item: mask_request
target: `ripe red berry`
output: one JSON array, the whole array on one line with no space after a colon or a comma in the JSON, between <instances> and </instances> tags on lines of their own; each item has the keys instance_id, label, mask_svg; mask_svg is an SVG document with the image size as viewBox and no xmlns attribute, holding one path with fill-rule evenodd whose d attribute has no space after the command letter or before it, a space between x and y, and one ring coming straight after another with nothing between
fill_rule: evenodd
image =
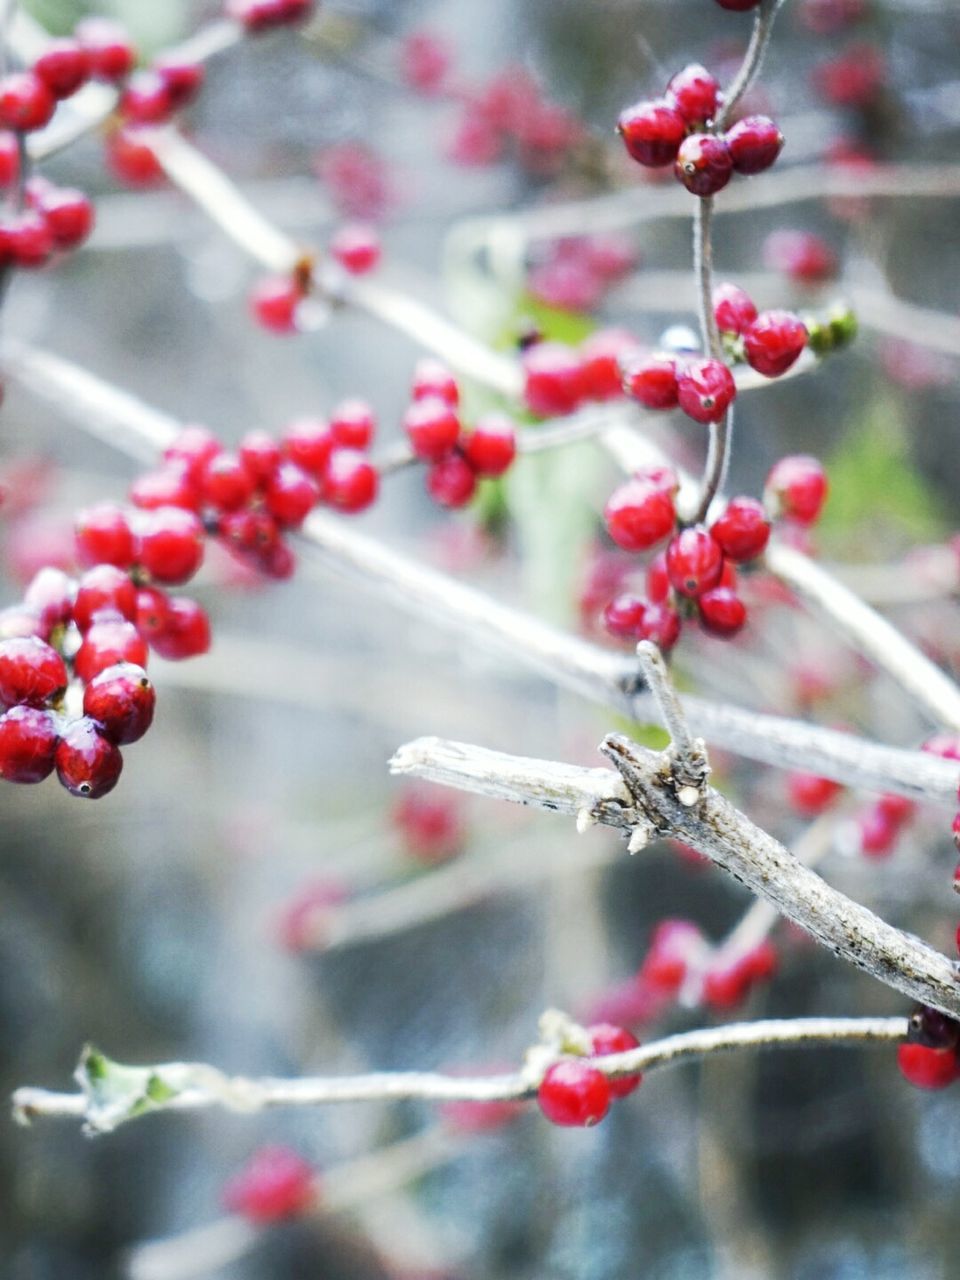
<instances>
[{"instance_id":1,"label":"ripe red berry","mask_svg":"<svg viewBox=\"0 0 960 1280\"><path fill-rule=\"evenodd\" d=\"M516 429L512 420L501 414L488 414L476 422L474 427L463 443L462 447L465 458L475 473L480 476L494 478L502 476L513 463L517 452Z\"/></svg>"},{"instance_id":2,"label":"ripe red berry","mask_svg":"<svg viewBox=\"0 0 960 1280\"><path fill-rule=\"evenodd\" d=\"M657 925L652 936L651 943L638 974L640 981L667 995L677 994L683 984L691 964L704 949L706 944L700 929L690 921L679 919L666 919Z\"/></svg>"},{"instance_id":3,"label":"ripe red berry","mask_svg":"<svg viewBox=\"0 0 960 1280\"><path fill-rule=\"evenodd\" d=\"M673 357L654 354L628 366L624 375L624 389L629 396L649 409L670 409L678 404L678 383L677 364Z\"/></svg>"},{"instance_id":4,"label":"ripe red berry","mask_svg":"<svg viewBox=\"0 0 960 1280\"><path fill-rule=\"evenodd\" d=\"M592 334L581 344L582 376L584 391L587 398L602 401L618 398L624 393L624 370L632 361L639 360L643 355L644 350L640 342L631 333L622 329L611 328L599 330Z\"/></svg>"},{"instance_id":5,"label":"ripe red berry","mask_svg":"<svg viewBox=\"0 0 960 1280\"><path fill-rule=\"evenodd\" d=\"M899 826L910 820L916 812L916 802L904 796L891 793L887 793L880 796L876 802L877 809L886 818Z\"/></svg>"},{"instance_id":6,"label":"ripe red berry","mask_svg":"<svg viewBox=\"0 0 960 1280\"><path fill-rule=\"evenodd\" d=\"M28 784L41 782L53 772L58 735L55 717L49 711L26 706L15 706L0 717L0 777L11 782Z\"/></svg>"},{"instance_id":7,"label":"ripe red berry","mask_svg":"<svg viewBox=\"0 0 960 1280\"><path fill-rule=\"evenodd\" d=\"M251 292L249 301L252 315L263 328L278 334L288 334L297 332L297 312L304 295L299 282L290 276L268 276L257 282Z\"/></svg>"},{"instance_id":8,"label":"ripe red berry","mask_svg":"<svg viewBox=\"0 0 960 1280\"><path fill-rule=\"evenodd\" d=\"M780 309L761 313L745 330L743 336L745 357L752 368L767 377L781 376L795 363L806 345L808 338L808 331L800 319L792 313Z\"/></svg>"},{"instance_id":9,"label":"ripe red berry","mask_svg":"<svg viewBox=\"0 0 960 1280\"><path fill-rule=\"evenodd\" d=\"M775 513L786 516L802 525L808 525L817 520L826 499L828 488L827 478L822 466L816 458L805 455L790 455L779 460L773 467L767 477L764 493L766 503Z\"/></svg>"},{"instance_id":10,"label":"ripe red berry","mask_svg":"<svg viewBox=\"0 0 960 1280\"><path fill-rule=\"evenodd\" d=\"M359 513L373 504L379 493L379 473L363 453L355 450L338 448L332 454L322 477L321 488L323 502L347 514Z\"/></svg>"},{"instance_id":11,"label":"ripe red berry","mask_svg":"<svg viewBox=\"0 0 960 1280\"><path fill-rule=\"evenodd\" d=\"M441 90L452 63L451 51L443 41L432 32L416 31L407 36L402 43L400 51L400 71L405 83L411 88L426 94L435 94Z\"/></svg>"},{"instance_id":12,"label":"ripe red berry","mask_svg":"<svg viewBox=\"0 0 960 1280\"><path fill-rule=\"evenodd\" d=\"M455 408L459 405L459 388L455 377L442 362L429 357L420 360L415 367L411 391L412 400L418 400L428 397L438 397Z\"/></svg>"},{"instance_id":13,"label":"ripe red berry","mask_svg":"<svg viewBox=\"0 0 960 1280\"><path fill-rule=\"evenodd\" d=\"M360 450L367 449L374 438L376 421L372 407L366 401L359 399L350 399L340 402L331 413L329 428L335 446Z\"/></svg>"},{"instance_id":14,"label":"ripe red berry","mask_svg":"<svg viewBox=\"0 0 960 1280\"><path fill-rule=\"evenodd\" d=\"M60 654L48 644L36 637L14 637L0 641L0 702L8 707L23 705L41 707L47 702L59 698L65 691L68 679L66 666Z\"/></svg>"},{"instance_id":15,"label":"ripe red berry","mask_svg":"<svg viewBox=\"0 0 960 1280\"><path fill-rule=\"evenodd\" d=\"M127 745L142 738L152 723L155 706L155 691L142 667L124 663L109 667L100 672L84 689L83 710L85 715L96 722L105 736L116 745Z\"/></svg>"},{"instance_id":16,"label":"ripe red berry","mask_svg":"<svg viewBox=\"0 0 960 1280\"><path fill-rule=\"evenodd\" d=\"M281 461L281 446L267 431L255 429L247 433L240 442L239 453L240 459L257 486L265 483ZM329 454L328 448L323 463ZM297 457L291 457L292 461L297 461ZM304 466L301 460L298 465Z\"/></svg>"},{"instance_id":17,"label":"ripe red berry","mask_svg":"<svg viewBox=\"0 0 960 1280\"><path fill-rule=\"evenodd\" d=\"M666 567L665 552L661 552L648 564L645 579L647 594L651 602L661 604L667 601L671 589Z\"/></svg>"},{"instance_id":18,"label":"ripe red berry","mask_svg":"<svg viewBox=\"0 0 960 1280\"><path fill-rule=\"evenodd\" d=\"M115 787L123 767L122 755L117 746L106 737L96 723L87 717L82 717L66 727L56 748L55 765L59 781L71 794L85 798L95 799L107 794Z\"/></svg>"},{"instance_id":19,"label":"ripe red berry","mask_svg":"<svg viewBox=\"0 0 960 1280\"><path fill-rule=\"evenodd\" d=\"M414 454L419 458L430 461L438 461L450 453L456 444L460 433L460 422L456 412L447 401L435 396L425 396L414 401L404 415L403 426Z\"/></svg>"},{"instance_id":20,"label":"ripe red berry","mask_svg":"<svg viewBox=\"0 0 960 1280\"><path fill-rule=\"evenodd\" d=\"M427 492L441 506L452 509L460 508L468 504L476 490L477 480L476 473L460 452L453 452L438 461L432 463L427 472L426 483Z\"/></svg>"},{"instance_id":21,"label":"ripe red berry","mask_svg":"<svg viewBox=\"0 0 960 1280\"><path fill-rule=\"evenodd\" d=\"M873 806L857 817L857 828L861 852L867 856L877 858L885 857L893 852L900 832L900 825L889 817L877 807Z\"/></svg>"},{"instance_id":22,"label":"ripe red berry","mask_svg":"<svg viewBox=\"0 0 960 1280\"><path fill-rule=\"evenodd\" d=\"M611 1098L611 1087L604 1075L584 1061L570 1059L558 1062L548 1068L538 1089L538 1103L545 1117L557 1125L582 1127L595 1125L603 1119L609 1109Z\"/></svg>"},{"instance_id":23,"label":"ripe red berry","mask_svg":"<svg viewBox=\"0 0 960 1280\"><path fill-rule=\"evenodd\" d=\"M253 496L254 482L248 469L238 455L231 452L221 452L207 462L201 481L201 489L204 500L221 512L235 511L245 506Z\"/></svg>"},{"instance_id":24,"label":"ripe red berry","mask_svg":"<svg viewBox=\"0 0 960 1280\"><path fill-rule=\"evenodd\" d=\"M405 854L419 862L434 865L450 860L462 851L466 841L466 830L461 809L456 797L439 787L414 785L405 787L391 811L391 819L401 840Z\"/></svg>"},{"instance_id":25,"label":"ripe red berry","mask_svg":"<svg viewBox=\"0 0 960 1280\"><path fill-rule=\"evenodd\" d=\"M831 779L803 771L792 771L787 776L787 792L790 805L798 813L806 817L816 816L823 812L840 793L842 789L841 784Z\"/></svg>"},{"instance_id":26,"label":"ripe red berry","mask_svg":"<svg viewBox=\"0 0 960 1280\"><path fill-rule=\"evenodd\" d=\"M800 230L783 229L772 232L766 239L763 246L763 262L770 269L781 271L794 281L804 284L817 284L833 277L837 271L837 260L834 253L822 238L810 232Z\"/></svg>"},{"instance_id":27,"label":"ripe red berry","mask_svg":"<svg viewBox=\"0 0 960 1280\"><path fill-rule=\"evenodd\" d=\"M313 1168L295 1152L286 1147L268 1146L260 1149L237 1176L228 1183L223 1194L224 1205L259 1226L291 1219L307 1211L316 1199Z\"/></svg>"},{"instance_id":28,"label":"ripe red berry","mask_svg":"<svg viewBox=\"0 0 960 1280\"><path fill-rule=\"evenodd\" d=\"M607 530L614 542L625 550L634 552L648 549L671 533L676 523L676 514L672 493L646 480L635 478L618 487L607 501L604 510L604 518Z\"/></svg>"},{"instance_id":29,"label":"ripe red berry","mask_svg":"<svg viewBox=\"0 0 960 1280\"><path fill-rule=\"evenodd\" d=\"M137 611L135 621L139 633L152 645L155 636L162 633L168 625L170 610L170 599L166 592L156 587L141 587L137 593Z\"/></svg>"},{"instance_id":30,"label":"ripe red berry","mask_svg":"<svg viewBox=\"0 0 960 1280\"><path fill-rule=\"evenodd\" d=\"M697 601L700 620L705 631L719 637L730 637L738 633L747 621L747 610L742 600L731 587L720 585L701 594Z\"/></svg>"},{"instance_id":31,"label":"ripe red berry","mask_svg":"<svg viewBox=\"0 0 960 1280\"><path fill-rule=\"evenodd\" d=\"M698 359L679 366L677 380L677 395L680 406L688 416L701 423L716 423L721 420L736 396L736 385L730 369L721 361L714 359Z\"/></svg>"},{"instance_id":32,"label":"ripe red berry","mask_svg":"<svg viewBox=\"0 0 960 1280\"><path fill-rule=\"evenodd\" d=\"M625 109L619 116L617 128L630 155L641 164L648 167L663 167L674 162L681 144L687 133L687 121L678 109L667 100L642 101Z\"/></svg>"},{"instance_id":33,"label":"ripe red berry","mask_svg":"<svg viewBox=\"0 0 960 1280\"><path fill-rule=\"evenodd\" d=\"M708 134L694 134L687 137L680 146L675 162L675 174L688 191L700 197L709 197L720 191L730 180L733 170L733 160L725 139Z\"/></svg>"},{"instance_id":34,"label":"ripe red berry","mask_svg":"<svg viewBox=\"0 0 960 1280\"><path fill-rule=\"evenodd\" d=\"M605 607L600 619L607 633L619 639L637 640L639 629L649 604L644 599L629 593L623 593L613 598Z\"/></svg>"},{"instance_id":35,"label":"ripe red berry","mask_svg":"<svg viewBox=\"0 0 960 1280\"><path fill-rule=\"evenodd\" d=\"M228 16L241 23L249 33L254 34L284 25L288 25L304 21L312 11L316 0L226 0L225 10Z\"/></svg>"},{"instance_id":36,"label":"ripe red berry","mask_svg":"<svg viewBox=\"0 0 960 1280\"><path fill-rule=\"evenodd\" d=\"M167 585L179 585L191 579L203 563L204 552L204 530L200 519L192 512L176 507L161 507L141 514L138 530L138 561L154 581Z\"/></svg>"},{"instance_id":37,"label":"ripe red berry","mask_svg":"<svg viewBox=\"0 0 960 1280\"><path fill-rule=\"evenodd\" d=\"M136 58L136 53L123 26L109 19L94 17L83 20L77 24L74 35L88 55L91 76L113 82L124 80L132 72Z\"/></svg>"},{"instance_id":38,"label":"ripe red berry","mask_svg":"<svg viewBox=\"0 0 960 1280\"><path fill-rule=\"evenodd\" d=\"M720 87L715 77L701 65L693 63L687 66L673 76L667 84L666 98L690 124L701 124L713 118L717 111Z\"/></svg>"},{"instance_id":39,"label":"ripe red berry","mask_svg":"<svg viewBox=\"0 0 960 1280\"><path fill-rule=\"evenodd\" d=\"M190 471L185 465L172 461L155 470L143 473L137 477L131 486L128 496L133 505L143 510L153 510L163 507L179 507L194 512L198 511L201 503L201 492Z\"/></svg>"},{"instance_id":40,"label":"ripe red berry","mask_svg":"<svg viewBox=\"0 0 960 1280\"><path fill-rule=\"evenodd\" d=\"M597 1057L627 1052L640 1046L639 1040L629 1031L622 1027L608 1023L600 1023L586 1027L586 1033L590 1040L592 1056ZM642 1080L642 1074L636 1074L607 1080L610 1095L614 1098L626 1097L638 1088Z\"/></svg>"},{"instance_id":41,"label":"ripe red berry","mask_svg":"<svg viewBox=\"0 0 960 1280\"><path fill-rule=\"evenodd\" d=\"M83 243L90 235L94 222L94 210L92 202L82 191L69 188L53 188L41 196L35 207L44 220L56 247L62 249L72 249Z\"/></svg>"},{"instance_id":42,"label":"ripe red berry","mask_svg":"<svg viewBox=\"0 0 960 1280\"><path fill-rule=\"evenodd\" d=\"M765 116L755 115L740 120L727 131L725 138L733 169L738 173L745 175L757 174L768 168L776 161L784 144L784 138L774 121Z\"/></svg>"},{"instance_id":43,"label":"ripe red berry","mask_svg":"<svg viewBox=\"0 0 960 1280\"><path fill-rule=\"evenodd\" d=\"M161 629L150 636L150 644L161 657L173 662L204 654L211 648L211 635L209 619L204 609L193 600L182 597L168 599Z\"/></svg>"},{"instance_id":44,"label":"ripe red berry","mask_svg":"<svg viewBox=\"0 0 960 1280\"><path fill-rule=\"evenodd\" d=\"M145 668L148 658L148 646L134 624L116 614L101 614L89 627L74 659L74 671L83 682L88 683L103 670L119 663L131 663Z\"/></svg>"},{"instance_id":45,"label":"ripe red berry","mask_svg":"<svg viewBox=\"0 0 960 1280\"><path fill-rule=\"evenodd\" d=\"M20 169L20 160L16 134L10 131L0 132L0 188L8 189L17 181Z\"/></svg>"},{"instance_id":46,"label":"ripe red berry","mask_svg":"<svg viewBox=\"0 0 960 1280\"><path fill-rule=\"evenodd\" d=\"M212 431L202 425L192 424L182 428L164 451L164 461L186 470L190 478L195 482L199 482L208 462L224 448Z\"/></svg>"},{"instance_id":47,"label":"ripe red berry","mask_svg":"<svg viewBox=\"0 0 960 1280\"><path fill-rule=\"evenodd\" d=\"M43 214L34 209L27 208L0 226L0 247L18 266L30 269L45 265L54 250L54 235Z\"/></svg>"},{"instance_id":48,"label":"ripe red berry","mask_svg":"<svg viewBox=\"0 0 960 1280\"><path fill-rule=\"evenodd\" d=\"M637 630L637 640L651 640L664 653L669 652L676 644L680 636L682 628L682 621L678 612L665 604L652 603L647 605Z\"/></svg>"},{"instance_id":49,"label":"ripe red berry","mask_svg":"<svg viewBox=\"0 0 960 1280\"><path fill-rule=\"evenodd\" d=\"M105 502L96 507L88 507L79 512L74 532L77 548L77 560L83 564L119 564L119 568L129 568L133 562L134 552L133 534L123 511L112 503Z\"/></svg>"},{"instance_id":50,"label":"ripe red berry","mask_svg":"<svg viewBox=\"0 0 960 1280\"><path fill-rule=\"evenodd\" d=\"M42 128L50 121L56 108L56 99L46 83L32 71L10 73L0 80L0 127L21 132L28 132Z\"/></svg>"},{"instance_id":51,"label":"ripe red berry","mask_svg":"<svg viewBox=\"0 0 960 1280\"><path fill-rule=\"evenodd\" d=\"M763 506L758 500L750 497L736 497L729 501L723 513L711 526L711 533L727 557L736 562L750 561L760 555L766 547L770 533L770 525Z\"/></svg>"},{"instance_id":52,"label":"ripe red berry","mask_svg":"<svg viewBox=\"0 0 960 1280\"><path fill-rule=\"evenodd\" d=\"M375 229L365 224L351 223L340 228L331 239L329 247L332 255L349 274L356 275L363 275L373 270L379 263L382 251L380 239Z\"/></svg>"},{"instance_id":53,"label":"ripe red berry","mask_svg":"<svg viewBox=\"0 0 960 1280\"><path fill-rule=\"evenodd\" d=\"M281 440L282 451L286 458L315 479L321 478L331 456L335 442L330 426L321 419L304 418L295 420L284 430ZM269 481L272 476L268 475L264 478Z\"/></svg>"},{"instance_id":54,"label":"ripe red berry","mask_svg":"<svg viewBox=\"0 0 960 1280\"><path fill-rule=\"evenodd\" d=\"M918 1043L905 1043L898 1046L897 1059L899 1070L906 1080L916 1087L929 1090L941 1089L953 1083L960 1075L957 1057L952 1048L934 1048Z\"/></svg>"},{"instance_id":55,"label":"ripe red berry","mask_svg":"<svg viewBox=\"0 0 960 1280\"><path fill-rule=\"evenodd\" d=\"M683 530L672 539L666 550L666 565L671 584L681 595L695 598L719 584L724 564L722 551L705 526L691 526Z\"/></svg>"},{"instance_id":56,"label":"ripe red berry","mask_svg":"<svg viewBox=\"0 0 960 1280\"><path fill-rule=\"evenodd\" d=\"M583 365L578 353L572 347L556 342L538 342L523 353L522 360L525 379L524 398L528 409L538 417L561 416L570 413L578 407L585 391Z\"/></svg>"},{"instance_id":57,"label":"ripe red berry","mask_svg":"<svg viewBox=\"0 0 960 1280\"><path fill-rule=\"evenodd\" d=\"M73 604L76 587L72 579L60 569L47 565L38 571L25 590L23 602L26 610L34 614L36 620L47 633L54 627L68 623L73 616Z\"/></svg>"},{"instance_id":58,"label":"ripe red berry","mask_svg":"<svg viewBox=\"0 0 960 1280\"><path fill-rule=\"evenodd\" d=\"M298 528L319 500L320 491L313 479L297 465L291 462L281 462L267 483L264 493L264 500L267 511L282 528Z\"/></svg>"},{"instance_id":59,"label":"ripe red berry","mask_svg":"<svg viewBox=\"0 0 960 1280\"><path fill-rule=\"evenodd\" d=\"M109 564L101 564L90 569L80 579L73 608L73 619L81 633L86 633L100 612L106 611L119 615L129 621L135 620L137 607L137 590L126 571Z\"/></svg>"},{"instance_id":60,"label":"ripe red berry","mask_svg":"<svg viewBox=\"0 0 960 1280\"><path fill-rule=\"evenodd\" d=\"M124 126L111 130L106 139L106 159L109 169L118 180L128 186L138 188L155 186L166 181L166 173L150 143L150 130L131 126Z\"/></svg>"},{"instance_id":61,"label":"ripe red berry","mask_svg":"<svg viewBox=\"0 0 960 1280\"><path fill-rule=\"evenodd\" d=\"M205 68L202 62L186 60L175 53L160 56L153 62L153 70L162 81L166 89L170 102L175 109L179 109L189 104L196 96L202 86L205 76Z\"/></svg>"},{"instance_id":62,"label":"ripe red berry","mask_svg":"<svg viewBox=\"0 0 960 1280\"><path fill-rule=\"evenodd\" d=\"M173 115L174 105L166 80L153 69L145 69L137 72L131 77L120 96L118 110L125 119L135 124L154 125L167 121Z\"/></svg>"},{"instance_id":63,"label":"ripe red berry","mask_svg":"<svg viewBox=\"0 0 960 1280\"><path fill-rule=\"evenodd\" d=\"M745 290L734 284L724 282L714 290L713 297L714 314L719 328L722 332L739 334L758 317L757 308Z\"/></svg>"},{"instance_id":64,"label":"ripe red berry","mask_svg":"<svg viewBox=\"0 0 960 1280\"><path fill-rule=\"evenodd\" d=\"M44 82L56 99L68 98L86 82L90 74L90 56L77 40L69 38L57 38L46 43L41 54L37 57L32 68L35 75Z\"/></svg>"}]
</instances>

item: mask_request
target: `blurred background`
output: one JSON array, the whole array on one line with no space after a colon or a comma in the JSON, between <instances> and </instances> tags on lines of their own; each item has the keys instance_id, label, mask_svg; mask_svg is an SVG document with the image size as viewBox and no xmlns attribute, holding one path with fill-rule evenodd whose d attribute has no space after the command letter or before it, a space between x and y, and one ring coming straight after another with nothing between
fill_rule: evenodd
<instances>
[{"instance_id":1,"label":"blurred background","mask_svg":"<svg viewBox=\"0 0 960 1280\"><path fill-rule=\"evenodd\" d=\"M385 768L396 746L423 733L588 764L613 717L321 570L306 553L291 583L258 585L213 555L195 589L215 623L212 654L181 666L155 662L159 715L109 799L84 806L54 785L3 789L0 866L0 1085L65 1087L85 1041L122 1061L200 1060L252 1076L439 1067L483 1070L518 1061L547 1005L584 1015L629 986L663 917L690 918L715 942L743 916L749 896L717 872L662 844L629 861L613 835L485 801L411 795ZM955 1092L923 1095L905 1085L888 1050L742 1056L654 1075L596 1131L559 1131L530 1109L490 1132L416 1105L153 1117L94 1141L68 1121L0 1130L0 1270L12 1280L91 1280L125 1275L132 1247L218 1220L223 1187L264 1143L289 1145L323 1174L426 1132L424 1167L378 1187L375 1161L350 1206L269 1230L219 1269L191 1247L192 1274L238 1277L580 1280L782 1277L786 1280L932 1279L957 1275L960 1115ZM344 217L360 214L382 228L385 278L450 311L486 340L507 346L532 316L546 333L574 341L599 322L624 325L652 345L667 325L695 321L643 273L689 270L689 220L658 218L617 234L624 270L603 287L555 263L583 258L547 240L512 248L506 273L475 248L476 219L634 185L638 210L659 187L621 159L611 127L624 104L655 93L688 60L729 70L746 40L750 19L703 0L330 1L314 27L247 42L213 60L188 130L265 212L303 240L322 244ZM809 199L717 218L719 276L751 280L762 303L816 310L853 296L863 329L856 345L814 374L742 399L731 489L757 494L769 465L785 451L813 451L827 462L834 490L818 543L857 582L858 563L885 611L956 673L956 566L941 551L957 521L958 199L908 195L918 169L956 175L960 156L960 12L947 0L787 0L755 103L776 116L788 140L780 167L903 165L903 198ZM418 346L362 314L316 315L313 332L277 338L255 327L246 304L258 269L171 188L127 192L108 174L95 136L49 164L49 176L95 194L99 225L91 244L57 270L18 276L4 305L5 331L74 360L181 419L206 423L229 442L360 395L376 407L382 443L397 439ZM360 528L553 621L594 632L610 559L598 518L616 471L593 444L527 459L464 515L437 511L416 471L395 476ZM733 645L686 636L677 655L678 680L711 696L914 745L929 731L899 692L811 621L756 587L757 624ZM18 500L2 512L4 603L60 547L77 505L125 493L132 465L11 385L0 419L0 468ZM889 859L864 859L851 823L869 797L842 798L826 878L949 952L956 922L948 814L920 813ZM458 78L473 86L520 65L578 126L569 144L484 155L449 96L413 93L400 74L403 40L426 29L449 46ZM748 1017L905 1012L899 997L781 928L779 973L735 1012ZM716 754L719 783L757 821L788 841L806 825L780 773ZM216 4L116 0L111 6L147 52L174 43L216 14ZM731 1014L671 1007L652 1024L633 1011L641 1037ZM86 9L65 0L37 0L26 6L53 31L68 31ZM678 456L696 465L703 436L672 422ZM802 262L770 233L811 232ZM468 388L468 417L489 400ZM370 181L337 177L352 162Z\"/></svg>"}]
</instances>

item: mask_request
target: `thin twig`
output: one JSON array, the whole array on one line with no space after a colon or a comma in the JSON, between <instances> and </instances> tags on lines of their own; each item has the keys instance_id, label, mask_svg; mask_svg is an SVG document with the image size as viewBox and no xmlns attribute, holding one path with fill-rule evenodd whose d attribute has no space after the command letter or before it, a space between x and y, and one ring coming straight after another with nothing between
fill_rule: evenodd
<instances>
[{"instance_id":1,"label":"thin twig","mask_svg":"<svg viewBox=\"0 0 960 1280\"><path fill-rule=\"evenodd\" d=\"M419 1100L430 1101L491 1101L528 1099L536 1094L537 1080L526 1071L494 1076L470 1078L423 1072L380 1073L350 1077L325 1077L290 1079L229 1077L210 1065L170 1063L144 1068L125 1068L156 1082L157 1100L144 1105L135 1114L166 1110L191 1111L215 1107L247 1113L280 1106L313 1106L343 1102ZM838 1047L901 1042L909 1025L904 1017L874 1018L808 1018L735 1024L686 1032L654 1041L629 1052L591 1059L591 1065L611 1079L702 1059L714 1054L746 1049ZM20 1088L13 1095L14 1115L22 1122L51 1117L81 1119L94 1133L103 1129L103 1116L88 1092L58 1093L36 1088Z\"/></svg>"},{"instance_id":2,"label":"thin twig","mask_svg":"<svg viewBox=\"0 0 960 1280\"><path fill-rule=\"evenodd\" d=\"M776 14L784 0L762 0L755 14L750 41L741 66L734 80L725 92L723 105L716 119L717 129L723 129L730 120L758 74L767 51Z\"/></svg>"}]
</instances>

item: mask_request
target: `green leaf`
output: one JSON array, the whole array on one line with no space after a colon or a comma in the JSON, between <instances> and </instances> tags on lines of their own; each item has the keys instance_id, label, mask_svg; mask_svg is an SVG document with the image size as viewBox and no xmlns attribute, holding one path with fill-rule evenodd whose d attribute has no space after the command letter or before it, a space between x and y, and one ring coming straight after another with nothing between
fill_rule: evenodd
<instances>
[{"instance_id":1,"label":"green leaf","mask_svg":"<svg viewBox=\"0 0 960 1280\"><path fill-rule=\"evenodd\" d=\"M176 1096L178 1091L153 1068L127 1066L113 1061L91 1046L86 1046L75 1073L75 1079L87 1098L86 1129L96 1133L109 1132L126 1121L139 1117L168 1103Z\"/></svg>"}]
</instances>

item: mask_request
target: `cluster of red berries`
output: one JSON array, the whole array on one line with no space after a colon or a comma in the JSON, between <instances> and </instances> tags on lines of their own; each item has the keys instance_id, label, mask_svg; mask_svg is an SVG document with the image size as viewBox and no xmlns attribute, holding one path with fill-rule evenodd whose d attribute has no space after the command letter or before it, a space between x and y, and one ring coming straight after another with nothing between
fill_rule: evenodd
<instances>
[{"instance_id":1,"label":"cluster of red berries","mask_svg":"<svg viewBox=\"0 0 960 1280\"><path fill-rule=\"evenodd\" d=\"M516 430L513 421L500 414L489 414L477 420L469 432L464 432L459 411L460 392L456 380L445 366L431 358L417 363L412 389L412 401L403 418L403 425L413 456L427 463L426 488L433 500L443 507L458 508L467 504L474 495L479 478L498 478L506 472L516 457Z\"/></svg>"},{"instance_id":2,"label":"cluster of red berries","mask_svg":"<svg viewBox=\"0 0 960 1280\"><path fill-rule=\"evenodd\" d=\"M94 221L94 208L88 197L77 189L60 187L41 177L33 176L24 183L24 208L0 219L0 267L13 266L30 269L44 266L58 255L79 247L90 236ZM0 137L0 188L10 191L16 183L19 175L19 157L16 135L4 132Z\"/></svg>"},{"instance_id":3,"label":"cluster of red berries","mask_svg":"<svg viewBox=\"0 0 960 1280\"><path fill-rule=\"evenodd\" d=\"M613 1100L628 1096L639 1087L642 1077L639 1073L614 1079L608 1077L591 1065L588 1059L626 1052L639 1046L639 1041L627 1029L608 1023L600 1023L587 1028L585 1033L590 1049L586 1056L569 1057L552 1064L546 1071L538 1089L538 1104L545 1117L558 1126L573 1127L590 1127L600 1122L606 1115Z\"/></svg>"},{"instance_id":4,"label":"cluster of red berries","mask_svg":"<svg viewBox=\"0 0 960 1280\"><path fill-rule=\"evenodd\" d=\"M669 537L666 549L652 560L646 570L646 597L627 592L615 596L603 610L603 628L617 639L654 641L663 651L671 650L681 635L683 616L697 616L705 632L725 638L736 634L746 622L747 610L737 591L736 566L756 560L767 546L773 517L784 516L804 526L817 518L827 494L827 481L821 465L811 457L794 456L781 459L771 470L765 487L765 503L747 496L730 499L721 514L708 526L701 524L679 528L675 500L679 485L676 474L668 467L649 467L641 470L614 491L604 509L605 528L616 545L629 552L649 551Z\"/></svg>"},{"instance_id":5,"label":"cluster of red berries","mask_svg":"<svg viewBox=\"0 0 960 1280\"><path fill-rule=\"evenodd\" d=\"M304 329L304 305L314 286L313 260L308 255L288 274L267 276L257 282L250 294L250 307L255 320L268 331L280 334L292 334ZM329 255L350 275L365 275L379 264L382 251L379 235L374 228L365 223L354 222L344 224L333 236L328 246Z\"/></svg>"},{"instance_id":6,"label":"cluster of red berries","mask_svg":"<svg viewBox=\"0 0 960 1280\"><path fill-rule=\"evenodd\" d=\"M910 1017L906 1042L898 1046L897 1059L900 1072L910 1083L919 1088L933 1090L944 1088L960 1079L960 1023L934 1009L919 1005Z\"/></svg>"},{"instance_id":7,"label":"cluster of red berries","mask_svg":"<svg viewBox=\"0 0 960 1280\"><path fill-rule=\"evenodd\" d=\"M633 241L615 233L599 234L566 237L549 243L528 272L527 289L535 299L549 306L574 312L592 312L599 306L608 290L623 280L638 264L639 256Z\"/></svg>"},{"instance_id":8,"label":"cluster of red berries","mask_svg":"<svg viewBox=\"0 0 960 1280\"><path fill-rule=\"evenodd\" d=\"M258 1226L265 1226L293 1219L303 1214L316 1204L320 1193L318 1179L313 1167L294 1150L280 1145L268 1145L257 1150L247 1163L225 1186L222 1197L225 1208Z\"/></svg>"},{"instance_id":9,"label":"cluster of red berries","mask_svg":"<svg viewBox=\"0 0 960 1280\"><path fill-rule=\"evenodd\" d=\"M662 98L642 101L623 110L616 126L631 157L645 167L658 168L673 165L676 178L692 193L700 197L711 197L726 186L734 174L752 175L764 171L777 160L785 140L773 120L763 115L746 116L721 133L713 131L713 122L723 102L718 80L700 64L690 64L672 77Z\"/></svg>"}]
</instances>

